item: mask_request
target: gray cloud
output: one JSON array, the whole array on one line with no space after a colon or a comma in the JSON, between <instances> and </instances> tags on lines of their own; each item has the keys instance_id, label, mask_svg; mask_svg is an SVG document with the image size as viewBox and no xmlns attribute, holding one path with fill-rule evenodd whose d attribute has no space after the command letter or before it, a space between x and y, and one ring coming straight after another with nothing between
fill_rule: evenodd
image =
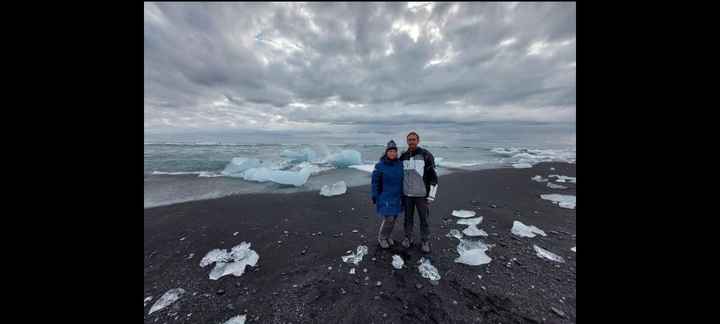
<instances>
[{"instance_id":1,"label":"gray cloud","mask_svg":"<svg viewBox=\"0 0 720 324\"><path fill-rule=\"evenodd\" d=\"M390 125L459 125L463 127L484 122L516 122L571 123L575 122L576 90L575 3L440 3L410 7L405 3L303 3L280 4L256 3L146 3L144 13L145 130L161 132L172 129L263 131L387 133L379 128Z\"/></svg>"}]
</instances>

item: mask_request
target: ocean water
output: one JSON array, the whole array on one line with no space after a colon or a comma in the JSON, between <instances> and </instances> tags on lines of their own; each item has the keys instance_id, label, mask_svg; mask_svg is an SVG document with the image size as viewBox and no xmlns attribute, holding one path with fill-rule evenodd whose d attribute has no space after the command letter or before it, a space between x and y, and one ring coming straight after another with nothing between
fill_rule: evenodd
<instances>
[{"instance_id":1,"label":"ocean water","mask_svg":"<svg viewBox=\"0 0 720 324\"><path fill-rule=\"evenodd\" d=\"M370 172L384 151L384 145L352 144L248 144L228 142L193 141L152 141L147 139L144 145L144 208L189 201L221 197L233 194L266 192L285 193L310 190L319 192L322 186L344 180L350 190L354 187L370 183ZM575 145L557 145L518 143L500 146L496 143L475 143L471 146L465 145L424 145L420 147L430 150L435 157L439 175L470 170L513 167L513 164L524 163L534 164L545 161L559 161L575 163ZM249 165L257 168L246 172L223 172L235 157L237 161L251 161ZM307 181L298 186L279 183L290 174L297 181L297 173L307 173ZM359 152L360 162L349 159L355 156L354 151ZM407 149L405 143L398 142L400 151ZM253 173L252 177L247 175L252 171L262 171Z\"/></svg>"}]
</instances>

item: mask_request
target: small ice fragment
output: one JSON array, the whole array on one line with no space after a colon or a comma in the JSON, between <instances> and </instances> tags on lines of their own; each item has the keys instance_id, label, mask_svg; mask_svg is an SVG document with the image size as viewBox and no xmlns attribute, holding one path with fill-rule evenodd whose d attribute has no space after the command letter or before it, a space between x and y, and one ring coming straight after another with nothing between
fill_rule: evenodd
<instances>
[{"instance_id":1,"label":"small ice fragment","mask_svg":"<svg viewBox=\"0 0 720 324\"><path fill-rule=\"evenodd\" d=\"M345 181L341 181L336 183L329 186L330 185L323 185L320 192L320 195L323 196L327 197L341 195L346 193L347 191L347 187Z\"/></svg>"},{"instance_id":2,"label":"small ice fragment","mask_svg":"<svg viewBox=\"0 0 720 324\"><path fill-rule=\"evenodd\" d=\"M393 255L393 257L392 266L396 269L400 269L403 267L404 263L403 259L398 255Z\"/></svg>"},{"instance_id":3,"label":"small ice fragment","mask_svg":"<svg viewBox=\"0 0 720 324\"><path fill-rule=\"evenodd\" d=\"M194 257L194 253L190 253L186 259L192 259Z\"/></svg>"},{"instance_id":4,"label":"small ice fragment","mask_svg":"<svg viewBox=\"0 0 720 324\"><path fill-rule=\"evenodd\" d=\"M178 240L183 241L186 239L186 238L187 237L183 237Z\"/></svg>"},{"instance_id":5,"label":"small ice fragment","mask_svg":"<svg viewBox=\"0 0 720 324\"><path fill-rule=\"evenodd\" d=\"M467 235L468 236L488 236L488 235L484 230L480 229L475 225L469 225L468 227L463 230L463 234Z\"/></svg>"},{"instance_id":6,"label":"small ice fragment","mask_svg":"<svg viewBox=\"0 0 720 324\"><path fill-rule=\"evenodd\" d=\"M233 233L233 236L237 236L239 233L240 232L237 232Z\"/></svg>"},{"instance_id":7,"label":"small ice fragment","mask_svg":"<svg viewBox=\"0 0 720 324\"><path fill-rule=\"evenodd\" d=\"M548 178L557 178L556 182L565 182L576 183L576 177L572 177L560 175L558 175L552 174L554 175L549 175Z\"/></svg>"},{"instance_id":8,"label":"small ice fragment","mask_svg":"<svg viewBox=\"0 0 720 324\"><path fill-rule=\"evenodd\" d=\"M329 265L328 270L332 270L332 267L330 266Z\"/></svg>"},{"instance_id":9,"label":"small ice fragment","mask_svg":"<svg viewBox=\"0 0 720 324\"><path fill-rule=\"evenodd\" d=\"M457 252L459 253L459 257L454 260L454 262L459 263L475 266L490 263L492 260L485 252L491 247L479 240L475 241L461 239L457 247Z\"/></svg>"},{"instance_id":10,"label":"small ice fragment","mask_svg":"<svg viewBox=\"0 0 720 324\"><path fill-rule=\"evenodd\" d=\"M538 234L543 236L547 236L545 232L538 228L534 226L528 226L518 221L514 221L512 226L511 233L517 236L524 237L530 237L530 238L534 237Z\"/></svg>"},{"instance_id":11,"label":"small ice fragment","mask_svg":"<svg viewBox=\"0 0 720 324\"><path fill-rule=\"evenodd\" d=\"M355 274L355 268L351 268L349 272L349 274Z\"/></svg>"},{"instance_id":12,"label":"small ice fragment","mask_svg":"<svg viewBox=\"0 0 720 324\"><path fill-rule=\"evenodd\" d=\"M555 184L551 182L548 182L546 186L552 189L567 189L568 187L560 185Z\"/></svg>"},{"instance_id":13,"label":"small ice fragment","mask_svg":"<svg viewBox=\"0 0 720 324\"><path fill-rule=\"evenodd\" d=\"M176 301L184 295L185 290L181 288L175 288L169 290L162 295L153 305L149 311L148 315L160 310L170 305Z\"/></svg>"},{"instance_id":14,"label":"small ice fragment","mask_svg":"<svg viewBox=\"0 0 720 324\"><path fill-rule=\"evenodd\" d=\"M466 225L476 225L481 223L483 219L483 218L481 215L480 217L474 218L469 218L461 219L456 222L457 224Z\"/></svg>"},{"instance_id":15,"label":"small ice fragment","mask_svg":"<svg viewBox=\"0 0 720 324\"><path fill-rule=\"evenodd\" d=\"M540 197L545 200L549 200L558 205L562 208L575 209L576 205L576 196L571 195L549 194L541 194Z\"/></svg>"},{"instance_id":16,"label":"small ice fragment","mask_svg":"<svg viewBox=\"0 0 720 324\"><path fill-rule=\"evenodd\" d=\"M515 168L532 168L532 165L528 163L516 163L512 165Z\"/></svg>"},{"instance_id":17,"label":"small ice fragment","mask_svg":"<svg viewBox=\"0 0 720 324\"><path fill-rule=\"evenodd\" d=\"M246 315L240 315L233 317L228 320L222 324L244 324L246 320Z\"/></svg>"},{"instance_id":18,"label":"small ice fragment","mask_svg":"<svg viewBox=\"0 0 720 324\"><path fill-rule=\"evenodd\" d=\"M537 182L548 182L548 179L542 178L542 176L538 175L535 176L530 179Z\"/></svg>"},{"instance_id":19,"label":"small ice fragment","mask_svg":"<svg viewBox=\"0 0 720 324\"><path fill-rule=\"evenodd\" d=\"M455 229L451 229L449 233L445 236L449 237L453 237L459 239L461 239L463 236L459 230Z\"/></svg>"},{"instance_id":20,"label":"small ice fragment","mask_svg":"<svg viewBox=\"0 0 720 324\"><path fill-rule=\"evenodd\" d=\"M479 278L477 279L482 279L482 276L480 275L476 276Z\"/></svg>"},{"instance_id":21,"label":"small ice fragment","mask_svg":"<svg viewBox=\"0 0 720 324\"><path fill-rule=\"evenodd\" d=\"M563 258L553 253L541 248L537 245L533 245L534 250L536 251L536 255L539 257L547 259L553 261L563 263L565 262Z\"/></svg>"},{"instance_id":22,"label":"small ice fragment","mask_svg":"<svg viewBox=\"0 0 720 324\"><path fill-rule=\"evenodd\" d=\"M468 218L473 217L477 214L476 213L475 211L465 210L453 210L452 215L456 217L463 218Z\"/></svg>"},{"instance_id":23,"label":"small ice fragment","mask_svg":"<svg viewBox=\"0 0 720 324\"><path fill-rule=\"evenodd\" d=\"M144 306L146 306L148 302L152 300L152 296L149 296L145 298L144 301Z\"/></svg>"},{"instance_id":24,"label":"small ice fragment","mask_svg":"<svg viewBox=\"0 0 720 324\"><path fill-rule=\"evenodd\" d=\"M259 256L254 250L250 249L251 244L246 242L242 242L239 244L232 248L229 253L225 250L217 249L212 250L200 261L200 266L204 267L215 262L215 266L208 276L212 280L216 280L226 275L231 274L238 277L243 274L247 265L253 266L254 267L257 263Z\"/></svg>"},{"instance_id":25,"label":"small ice fragment","mask_svg":"<svg viewBox=\"0 0 720 324\"><path fill-rule=\"evenodd\" d=\"M555 168L553 167L550 168L551 171L555 171Z\"/></svg>"},{"instance_id":26,"label":"small ice fragment","mask_svg":"<svg viewBox=\"0 0 720 324\"><path fill-rule=\"evenodd\" d=\"M358 246L355 253L341 257L343 261L344 262L348 263L352 263L356 265L360 264L359 263L368 252L368 250L367 246L361 245L359 246Z\"/></svg>"},{"instance_id":27,"label":"small ice fragment","mask_svg":"<svg viewBox=\"0 0 720 324\"><path fill-rule=\"evenodd\" d=\"M431 263L429 259L422 257L419 263L418 269L422 277L429 279L432 281L437 281L441 279L441 277L437 269Z\"/></svg>"},{"instance_id":28,"label":"small ice fragment","mask_svg":"<svg viewBox=\"0 0 720 324\"><path fill-rule=\"evenodd\" d=\"M572 247L570 250L574 252L576 252L576 247Z\"/></svg>"},{"instance_id":29,"label":"small ice fragment","mask_svg":"<svg viewBox=\"0 0 720 324\"><path fill-rule=\"evenodd\" d=\"M358 233L358 230L357 229L353 229L352 232L353 233Z\"/></svg>"},{"instance_id":30,"label":"small ice fragment","mask_svg":"<svg viewBox=\"0 0 720 324\"><path fill-rule=\"evenodd\" d=\"M364 268L363 271L365 273L369 272L368 271L367 268Z\"/></svg>"},{"instance_id":31,"label":"small ice fragment","mask_svg":"<svg viewBox=\"0 0 720 324\"><path fill-rule=\"evenodd\" d=\"M346 254L348 254L352 253L352 250L348 250L347 252L346 250Z\"/></svg>"}]
</instances>

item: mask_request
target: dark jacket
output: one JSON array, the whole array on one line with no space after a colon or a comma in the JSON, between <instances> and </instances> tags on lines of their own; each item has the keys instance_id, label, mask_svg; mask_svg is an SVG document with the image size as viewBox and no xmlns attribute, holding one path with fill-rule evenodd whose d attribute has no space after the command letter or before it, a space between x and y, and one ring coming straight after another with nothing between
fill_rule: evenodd
<instances>
[{"instance_id":1,"label":"dark jacket","mask_svg":"<svg viewBox=\"0 0 720 324\"><path fill-rule=\"evenodd\" d=\"M403 164L404 173L403 180L403 194L412 197L427 197L430 190L430 186L439 184L433 155L428 151L418 146L414 152L404 151L400 158Z\"/></svg>"},{"instance_id":2,"label":"dark jacket","mask_svg":"<svg viewBox=\"0 0 720 324\"><path fill-rule=\"evenodd\" d=\"M371 184L372 190L372 198L375 202L378 215L395 215L403 212L402 197L403 170L402 163L398 160L389 160L384 155L375 166L372 176L372 180Z\"/></svg>"}]
</instances>

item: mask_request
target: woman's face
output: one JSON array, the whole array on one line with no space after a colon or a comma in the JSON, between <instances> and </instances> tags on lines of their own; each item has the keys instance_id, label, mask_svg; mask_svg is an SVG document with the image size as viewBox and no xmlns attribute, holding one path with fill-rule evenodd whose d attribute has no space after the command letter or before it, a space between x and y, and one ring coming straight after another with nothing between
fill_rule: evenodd
<instances>
[{"instance_id":1,"label":"woman's face","mask_svg":"<svg viewBox=\"0 0 720 324\"><path fill-rule=\"evenodd\" d=\"M395 150L391 149L386 152L386 155L388 159L393 160L397 158L397 150Z\"/></svg>"}]
</instances>

